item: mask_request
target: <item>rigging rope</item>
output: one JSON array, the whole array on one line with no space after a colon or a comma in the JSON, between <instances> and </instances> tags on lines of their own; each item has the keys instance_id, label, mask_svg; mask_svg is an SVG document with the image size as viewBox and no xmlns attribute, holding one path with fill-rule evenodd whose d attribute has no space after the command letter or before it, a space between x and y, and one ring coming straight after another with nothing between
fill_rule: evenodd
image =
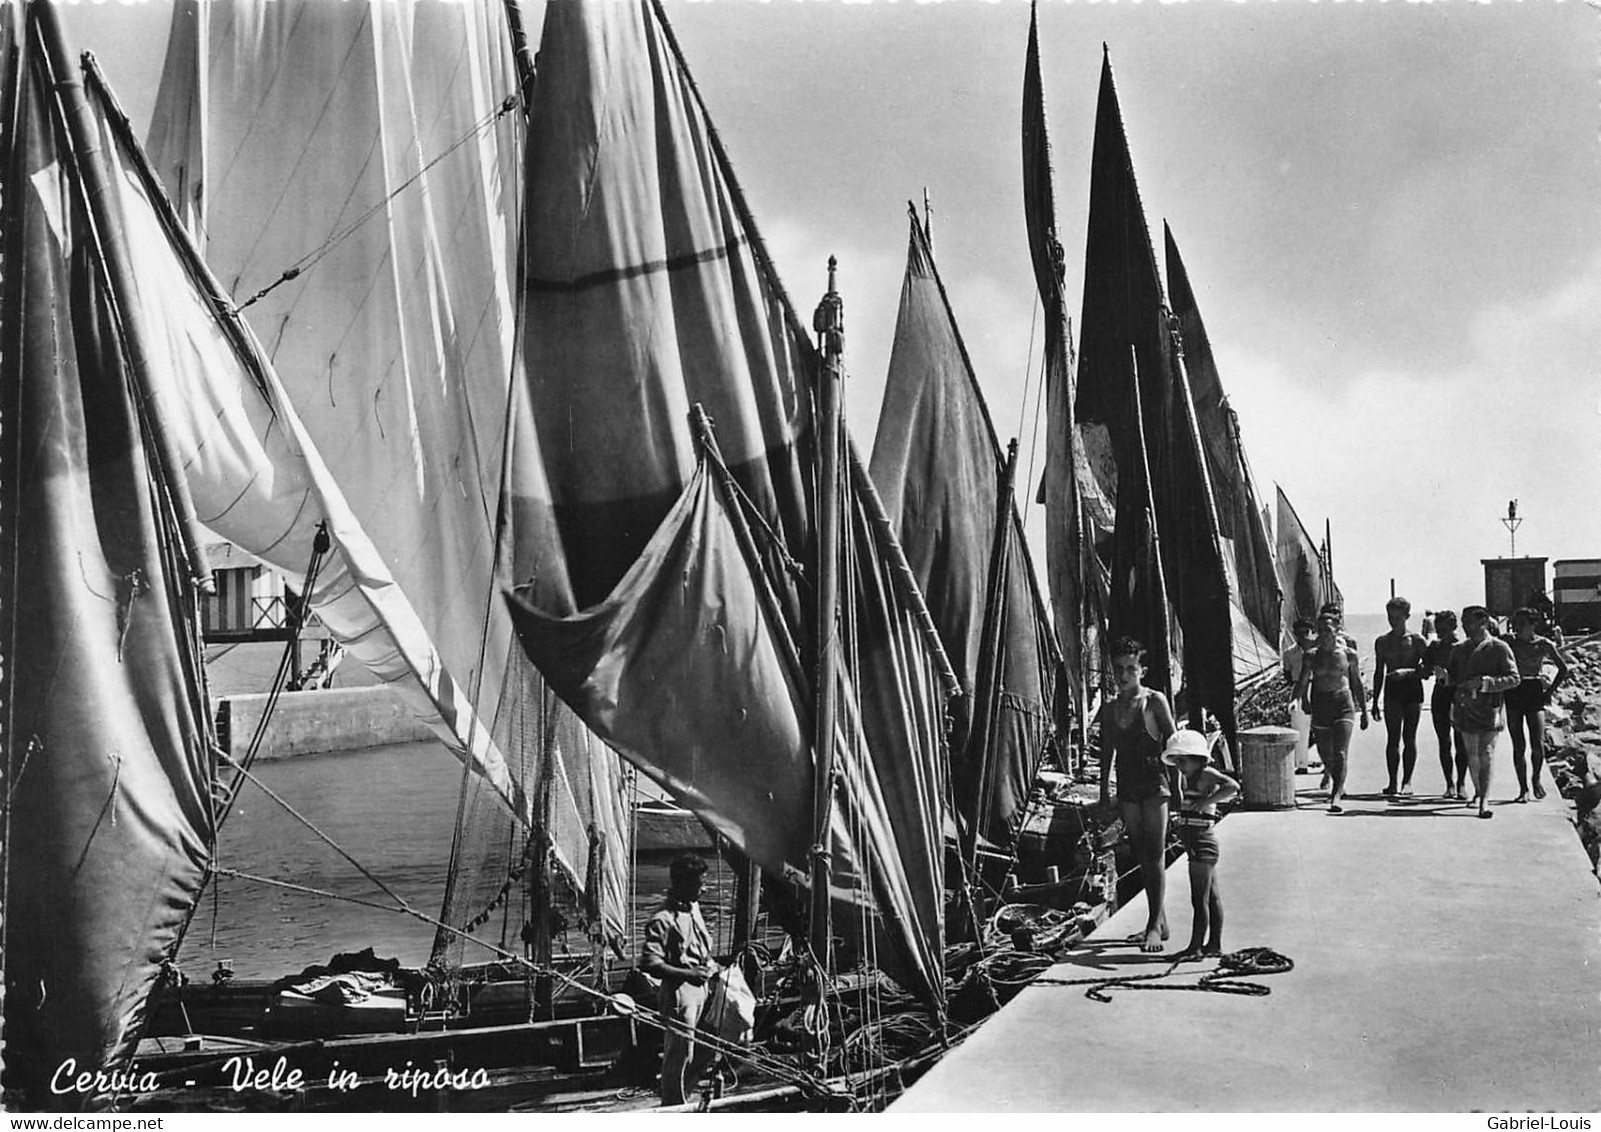
<instances>
[{"instance_id":1,"label":"rigging rope","mask_svg":"<svg viewBox=\"0 0 1601 1132\"><path fill-rule=\"evenodd\" d=\"M420 916L410 905L312 822L252 774L247 768L236 762L225 753L218 751L219 757L237 769L238 773L254 784L282 808L341 856L383 892L394 900L399 910L413 915ZM211 869L214 875L232 875L233 870ZM372 905L379 908L384 905Z\"/></svg>"},{"instance_id":2,"label":"rigging rope","mask_svg":"<svg viewBox=\"0 0 1601 1132\"><path fill-rule=\"evenodd\" d=\"M377 201L349 225L333 234L298 260L275 280L238 305L235 310L242 311L254 304L283 284L293 280L331 253L334 248L352 235L374 217L385 210L392 201L421 179L434 167L463 146L484 134L502 118L520 105L519 97L514 94L506 97L496 109L477 122L464 134L389 193Z\"/></svg>"},{"instance_id":3,"label":"rigging rope","mask_svg":"<svg viewBox=\"0 0 1601 1132\"><path fill-rule=\"evenodd\" d=\"M1042 354L1041 365L1041 378L1035 389L1035 406L1033 423L1029 433L1029 457L1028 472L1024 482L1023 501L1019 517L1025 523L1035 494L1032 488L1035 463L1038 446L1039 412L1039 401L1046 383L1045 372L1048 366L1048 359ZM1040 303L1037 297L1032 309L1029 341L1025 364L1025 383L1019 405L1019 420L1017 435L1021 438L1028 413L1029 388L1032 383L1033 363L1033 353L1040 310Z\"/></svg>"}]
</instances>

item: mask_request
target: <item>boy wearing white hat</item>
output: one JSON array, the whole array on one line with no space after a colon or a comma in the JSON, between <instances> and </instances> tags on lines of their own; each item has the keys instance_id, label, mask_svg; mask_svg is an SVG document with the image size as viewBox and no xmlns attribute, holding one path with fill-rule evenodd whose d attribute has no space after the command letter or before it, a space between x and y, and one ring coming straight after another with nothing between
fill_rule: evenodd
<instances>
[{"instance_id":1,"label":"boy wearing white hat","mask_svg":"<svg viewBox=\"0 0 1601 1132\"><path fill-rule=\"evenodd\" d=\"M1178 791L1171 820L1179 835L1188 859L1193 913L1191 938L1185 949L1174 960L1185 961L1222 955L1223 908L1216 873L1220 847L1215 829L1218 805L1234 798L1239 792L1235 781L1210 765L1212 745L1201 732L1183 729L1174 732L1165 745L1161 760L1178 769Z\"/></svg>"}]
</instances>

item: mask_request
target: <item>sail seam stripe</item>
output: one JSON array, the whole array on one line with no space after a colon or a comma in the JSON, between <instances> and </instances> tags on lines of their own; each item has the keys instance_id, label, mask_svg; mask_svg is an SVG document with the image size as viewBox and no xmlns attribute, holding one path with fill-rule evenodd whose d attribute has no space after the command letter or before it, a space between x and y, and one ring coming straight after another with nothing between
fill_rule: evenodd
<instances>
[{"instance_id":1,"label":"sail seam stripe","mask_svg":"<svg viewBox=\"0 0 1601 1132\"><path fill-rule=\"evenodd\" d=\"M742 234L734 237L730 242L717 247L592 273L569 280L544 280L531 278L524 281L525 290L541 293L574 293L613 283L654 274L666 274L707 263L725 260L731 257L737 249L749 243L749 238Z\"/></svg>"}]
</instances>

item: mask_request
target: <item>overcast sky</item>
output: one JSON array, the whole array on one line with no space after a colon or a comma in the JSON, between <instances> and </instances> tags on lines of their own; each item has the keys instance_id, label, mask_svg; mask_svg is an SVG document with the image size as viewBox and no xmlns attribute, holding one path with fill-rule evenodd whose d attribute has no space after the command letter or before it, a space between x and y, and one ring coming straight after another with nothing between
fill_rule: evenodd
<instances>
[{"instance_id":1,"label":"overcast sky","mask_svg":"<svg viewBox=\"0 0 1601 1132\"><path fill-rule=\"evenodd\" d=\"M1354 613L1380 609L1391 581L1421 609L1483 600L1481 558L1507 554L1506 501L1519 500L1518 552L1557 559L1601 556L1601 219L1596 11L1579 2L1283 3L1198 0L1180 4L1043 2L1039 30L1071 295L1080 295L1089 156L1102 42L1109 46L1142 197L1158 250L1163 219L1173 225L1261 490L1281 483L1310 527L1332 522L1336 575ZM1013 0L850 4L835 0L668 2L669 14L793 300L805 318L823 290L827 255L838 255L846 310L849 418L864 453L870 448L888 358L906 245L905 201L931 193L937 261L1000 431L1024 434L1023 471L1029 470L1033 412L1022 400L1037 382L1041 339L1021 208L1019 114L1029 7ZM94 50L141 132L147 121L171 7L169 2L72 4L64 20L72 45ZM1028 520L1040 563L1042 523L1035 507Z\"/></svg>"}]
</instances>

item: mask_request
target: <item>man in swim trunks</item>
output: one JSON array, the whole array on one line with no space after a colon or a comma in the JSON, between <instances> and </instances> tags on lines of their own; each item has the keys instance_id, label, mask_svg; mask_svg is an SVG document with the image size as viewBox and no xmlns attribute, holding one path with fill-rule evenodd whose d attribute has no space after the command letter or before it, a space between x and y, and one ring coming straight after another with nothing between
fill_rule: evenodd
<instances>
[{"instance_id":1,"label":"man in swim trunks","mask_svg":"<svg viewBox=\"0 0 1601 1132\"><path fill-rule=\"evenodd\" d=\"M1479 817L1487 819L1494 816L1487 806L1496 738L1503 727L1503 694L1520 683L1516 662L1509 644L1489 633L1490 615L1484 606L1468 606L1462 611L1462 626L1468 638L1452 648L1449 670L1454 689L1453 723L1461 732L1468 759L1468 770L1474 784Z\"/></svg>"},{"instance_id":2,"label":"man in swim trunks","mask_svg":"<svg viewBox=\"0 0 1601 1132\"><path fill-rule=\"evenodd\" d=\"M1357 651L1340 629L1337 614L1325 612L1318 615L1318 645L1303 667L1297 697L1312 717L1312 734L1330 778L1329 813L1341 813L1347 770L1347 755L1359 705L1361 727L1366 730L1369 719Z\"/></svg>"},{"instance_id":3,"label":"man in swim trunks","mask_svg":"<svg viewBox=\"0 0 1601 1132\"><path fill-rule=\"evenodd\" d=\"M1108 806L1112 764L1115 756L1118 801L1124 826L1138 859L1148 903L1148 919L1144 931L1134 939L1144 952L1161 952L1169 931L1165 915L1165 854L1172 775L1161 757L1166 742L1176 729L1171 710L1162 692L1144 686L1144 647L1132 638L1122 636L1112 645L1111 660L1116 692L1100 709L1100 802Z\"/></svg>"},{"instance_id":4,"label":"man in swim trunks","mask_svg":"<svg viewBox=\"0 0 1601 1132\"><path fill-rule=\"evenodd\" d=\"M1527 729L1527 747L1533 771L1533 789L1536 799L1543 799L1546 794L1541 778L1544 762L1544 708L1559 687L1570 676L1570 669L1560 650L1553 641L1535 632L1540 619L1537 609L1525 606L1512 614L1513 636L1509 640L1521 682L1505 694L1507 724L1512 738L1514 763L1519 785L1518 803L1527 803L1529 783L1525 765L1525 725ZM1548 662L1556 670L1554 678L1547 677L1544 670Z\"/></svg>"},{"instance_id":5,"label":"man in swim trunks","mask_svg":"<svg viewBox=\"0 0 1601 1132\"><path fill-rule=\"evenodd\" d=\"M1388 796L1412 794L1412 777L1417 757L1416 738L1423 698L1423 662L1427 644L1423 637L1407 630L1406 623L1410 614L1410 602L1403 597L1393 597L1386 605L1386 613L1391 627L1389 632L1375 640L1374 651L1376 661L1373 694L1373 716L1386 722L1387 734L1386 754L1389 783L1382 792ZM1397 783L1398 770L1402 773L1399 787Z\"/></svg>"},{"instance_id":6,"label":"man in swim trunks","mask_svg":"<svg viewBox=\"0 0 1601 1132\"><path fill-rule=\"evenodd\" d=\"M1439 759L1445 781L1444 798L1466 801L1467 756L1461 734L1452 723L1454 692L1448 667L1451 651L1459 641L1457 614L1451 610L1438 610L1434 614L1438 637L1430 642L1424 658L1424 666L1433 673L1434 683L1430 701L1431 716L1439 747Z\"/></svg>"}]
</instances>

